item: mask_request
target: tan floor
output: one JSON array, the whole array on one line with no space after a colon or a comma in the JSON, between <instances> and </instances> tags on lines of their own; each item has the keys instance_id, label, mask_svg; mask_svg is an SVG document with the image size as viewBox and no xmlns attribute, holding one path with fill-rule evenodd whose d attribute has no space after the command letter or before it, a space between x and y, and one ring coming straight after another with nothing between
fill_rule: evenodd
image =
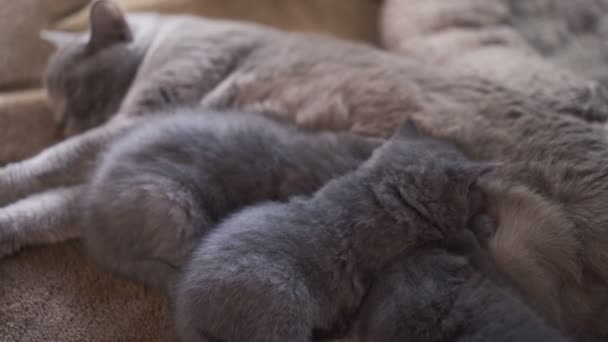
<instances>
[{"instance_id":1,"label":"tan floor","mask_svg":"<svg viewBox=\"0 0 608 342\"><path fill-rule=\"evenodd\" d=\"M158 294L147 291L141 287L117 279L101 271L84 258L78 242L47 247L33 248L14 257L0 261L0 342L35 342L50 341L65 342L88 341L134 341L149 342L170 340L170 330L165 302Z\"/></svg>"}]
</instances>

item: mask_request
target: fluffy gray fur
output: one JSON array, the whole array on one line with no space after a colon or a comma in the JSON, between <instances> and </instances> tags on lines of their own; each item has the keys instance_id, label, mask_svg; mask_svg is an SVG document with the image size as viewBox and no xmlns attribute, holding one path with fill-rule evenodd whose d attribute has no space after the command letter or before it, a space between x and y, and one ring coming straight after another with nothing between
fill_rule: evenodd
<instances>
[{"instance_id":1,"label":"fluffy gray fur","mask_svg":"<svg viewBox=\"0 0 608 342\"><path fill-rule=\"evenodd\" d=\"M330 179L352 170L369 157L382 140L332 133L310 133L251 114L200 112L187 112L173 116L156 118L140 126L112 145L103 156L82 197L80 212L85 217L82 223L87 248L98 261L116 273L167 291L172 289L174 280L197 241L214 225L230 214L250 204L269 200L280 201L292 196L312 193Z\"/></svg>"},{"instance_id":2,"label":"fluffy gray fur","mask_svg":"<svg viewBox=\"0 0 608 342\"><path fill-rule=\"evenodd\" d=\"M431 245L466 228L470 218L470 191L479 176L489 169L488 165L470 162L451 145L428 138L422 139L409 122L388 142L374 152L371 158L355 171L331 181L310 198L295 198L286 203L269 203L245 209L222 223L198 245L178 287L175 306L177 331L182 342L202 341L299 342L312 341L314 331L330 331L339 327L356 313L372 277L396 256Z\"/></svg>"},{"instance_id":3,"label":"fluffy gray fur","mask_svg":"<svg viewBox=\"0 0 608 342\"><path fill-rule=\"evenodd\" d=\"M392 263L375 278L362 306L353 328L354 340L360 342L433 342L440 341L463 342L482 342L486 341L505 342L568 341L558 331L550 327L522 301L516 293L503 283L484 251L471 231L467 230L464 235L452 243L450 254L444 250L426 251L403 257Z\"/></svg>"}]
</instances>

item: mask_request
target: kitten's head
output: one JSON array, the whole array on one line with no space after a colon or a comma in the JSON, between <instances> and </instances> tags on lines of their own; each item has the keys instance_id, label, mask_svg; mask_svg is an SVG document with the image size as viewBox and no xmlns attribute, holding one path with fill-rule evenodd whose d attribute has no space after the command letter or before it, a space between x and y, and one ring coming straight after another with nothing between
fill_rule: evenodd
<instances>
[{"instance_id":1,"label":"kitten's head","mask_svg":"<svg viewBox=\"0 0 608 342\"><path fill-rule=\"evenodd\" d=\"M407 120L387 143L377 150L367 164L367 168L370 173L375 192L388 210L399 219L407 220L408 216L415 215L436 229L429 230L430 234L448 234L466 229L472 216L478 214L479 189L476 181L484 174L494 169L494 164L475 162L466 158L462 152L448 142L436 139L422 133L413 121Z\"/></svg>"},{"instance_id":2,"label":"kitten's head","mask_svg":"<svg viewBox=\"0 0 608 342\"><path fill-rule=\"evenodd\" d=\"M92 3L90 10L90 33L75 33L51 31L43 31L40 36L58 49L50 58L44 78L44 82L50 103L54 111L57 122L62 126L64 135L73 135L99 125L115 114L134 77L142 57L141 52L133 47L133 35L122 11L114 2L107 0L97 0Z\"/></svg>"}]
</instances>

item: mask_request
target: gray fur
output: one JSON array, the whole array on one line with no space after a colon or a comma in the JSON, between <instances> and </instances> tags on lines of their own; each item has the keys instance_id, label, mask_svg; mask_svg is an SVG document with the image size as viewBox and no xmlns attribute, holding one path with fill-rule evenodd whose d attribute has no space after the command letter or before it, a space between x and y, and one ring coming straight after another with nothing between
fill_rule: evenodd
<instances>
[{"instance_id":1,"label":"gray fur","mask_svg":"<svg viewBox=\"0 0 608 342\"><path fill-rule=\"evenodd\" d=\"M281 201L291 196L310 194L332 178L352 170L369 157L382 140L358 137L349 134L309 133L251 114L179 111L175 116L153 118L114 143L103 155L95 172L81 199L85 242L88 249L96 259L109 269L121 275L170 292L175 278L198 240L213 226L230 214L251 204L270 200Z\"/></svg>"},{"instance_id":2,"label":"gray fur","mask_svg":"<svg viewBox=\"0 0 608 342\"><path fill-rule=\"evenodd\" d=\"M431 342L440 341L463 342L506 342L567 341L557 330L550 327L530 309L512 289L488 274L497 271L493 268L474 268L471 263L476 264L483 263L487 257L470 231L465 231L465 235L458 243L458 251L449 253L444 250L425 251L401 257L390 265L375 278L362 306L353 328L354 340L360 342Z\"/></svg>"},{"instance_id":3,"label":"gray fur","mask_svg":"<svg viewBox=\"0 0 608 342\"><path fill-rule=\"evenodd\" d=\"M371 158L355 171L331 181L310 198L295 198L286 203L268 203L246 209L224 221L199 244L179 283L175 304L177 332L183 342L205 341L296 342L312 341L313 331L330 331L340 327L356 313L372 278L396 256L438 243L466 228L471 215L469 194L478 177L489 169L487 165L470 162L449 144L410 133L411 129L404 129L373 153Z\"/></svg>"}]
</instances>

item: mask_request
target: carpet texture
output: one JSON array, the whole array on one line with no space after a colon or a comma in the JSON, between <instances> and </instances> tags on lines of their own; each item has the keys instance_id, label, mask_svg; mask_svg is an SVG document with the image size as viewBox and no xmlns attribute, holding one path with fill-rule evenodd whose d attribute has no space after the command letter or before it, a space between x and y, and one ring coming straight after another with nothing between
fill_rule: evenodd
<instances>
[{"instance_id":1,"label":"carpet texture","mask_svg":"<svg viewBox=\"0 0 608 342\"><path fill-rule=\"evenodd\" d=\"M515 70L531 63L540 63L549 70L557 70L578 79L593 78L605 80L608 61L608 47L604 38L608 36L607 1L592 0L429 0L387 0L389 6L383 16L384 44L397 52L432 57L462 66L467 72L482 73L501 82L510 82L496 62L511 54L509 69ZM143 341L150 342L171 341L170 323L167 317L167 304L158 294L116 278L102 271L87 260L76 241L60 245L30 248L12 257L0 260L0 342L81 341ZM56 25L73 28L82 27L85 18L80 10L87 0L18 0L4 3L0 10L0 156L0 163L21 159L38 151L56 139L55 128L39 85L40 74L51 48L37 38L39 29ZM341 37L372 42L376 40L377 0L266 0L262 1L232 0L122 0L121 4L128 9L180 12L257 21L288 29L318 30L333 33ZM508 44L471 44L471 39L460 39L458 34L442 36L422 34L420 28L437 28L446 17L455 19L446 27L463 25L473 32L484 30L498 18L495 26L504 31L498 35ZM490 24L477 22L474 15L487 16ZM483 4L478 11L470 11L475 4ZM522 87L521 80L509 86ZM401 26L411 19L415 25Z\"/></svg>"}]
</instances>

